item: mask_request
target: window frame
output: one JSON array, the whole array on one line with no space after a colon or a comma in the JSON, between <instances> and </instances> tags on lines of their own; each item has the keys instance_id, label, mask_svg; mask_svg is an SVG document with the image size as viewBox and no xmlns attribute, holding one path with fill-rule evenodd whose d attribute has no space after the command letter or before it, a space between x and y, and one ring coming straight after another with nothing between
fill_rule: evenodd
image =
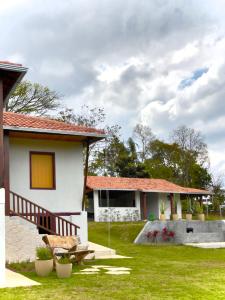
<instances>
[{"instance_id":1,"label":"window frame","mask_svg":"<svg viewBox=\"0 0 225 300\"><path fill-rule=\"evenodd\" d=\"M55 153L53 152L34 151L30 151L29 154L29 158L30 176L30 189L33 190L56 190L56 175L55 158ZM53 184L52 188L42 188L32 187L32 156L33 154L40 155L48 155L52 157L52 161L53 167L52 165Z\"/></svg>"}]
</instances>

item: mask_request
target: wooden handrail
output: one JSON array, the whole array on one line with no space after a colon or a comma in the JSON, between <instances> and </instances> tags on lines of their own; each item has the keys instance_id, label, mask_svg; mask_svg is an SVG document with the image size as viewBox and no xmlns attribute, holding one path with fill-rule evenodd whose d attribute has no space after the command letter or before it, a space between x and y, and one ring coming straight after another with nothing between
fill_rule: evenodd
<instances>
[{"instance_id":1,"label":"wooden handrail","mask_svg":"<svg viewBox=\"0 0 225 300\"><path fill-rule=\"evenodd\" d=\"M77 229L81 227L65 219L54 213L53 213L46 209L16 193L10 191L10 215L17 215L33 224L37 225L37 227L45 230L51 234L62 236L68 236L77 235Z\"/></svg>"}]
</instances>

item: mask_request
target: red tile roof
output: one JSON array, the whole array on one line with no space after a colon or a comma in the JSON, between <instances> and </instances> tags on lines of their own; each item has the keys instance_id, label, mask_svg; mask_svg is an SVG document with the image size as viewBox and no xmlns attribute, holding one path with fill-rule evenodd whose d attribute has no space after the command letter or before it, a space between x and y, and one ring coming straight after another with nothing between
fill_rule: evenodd
<instances>
[{"instance_id":1,"label":"red tile roof","mask_svg":"<svg viewBox=\"0 0 225 300\"><path fill-rule=\"evenodd\" d=\"M189 188L182 187L166 180L162 179L135 178L108 177L98 176L88 176L87 181L87 187L92 190L96 189L97 190L105 189L112 190L133 190L159 192L167 192L187 194L212 194L208 191L199 189Z\"/></svg>"},{"instance_id":2,"label":"red tile roof","mask_svg":"<svg viewBox=\"0 0 225 300\"><path fill-rule=\"evenodd\" d=\"M65 135L67 131L69 136L70 133L76 134L75 133L83 134L83 135L87 134L87 133L95 135L103 135L105 134L103 130L93 128L89 127L81 126L76 125L63 122L50 119L41 117L37 117L20 114L11 112L4 112L3 120L3 124L4 126L15 127L23 131L23 130L30 129L39 130L41 133L41 130L46 131L46 130L55 131L62 131Z\"/></svg>"}]
</instances>

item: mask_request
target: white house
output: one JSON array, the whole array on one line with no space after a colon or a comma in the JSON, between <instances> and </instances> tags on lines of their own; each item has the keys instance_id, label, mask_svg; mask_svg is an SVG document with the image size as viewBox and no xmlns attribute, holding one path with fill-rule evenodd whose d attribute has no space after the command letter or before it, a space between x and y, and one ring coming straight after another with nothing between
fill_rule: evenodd
<instances>
[{"instance_id":1,"label":"white house","mask_svg":"<svg viewBox=\"0 0 225 300\"><path fill-rule=\"evenodd\" d=\"M44 118L28 116L5 111L0 122L3 126L2 135L4 141L0 141L4 154L4 160L0 166L0 171L2 175L2 183L0 187L5 188L5 201L6 261L20 261L30 259L34 259L36 246L41 243L42 234L72 235L76 234L80 236L82 242L87 241L87 216L83 209L82 201L85 189L86 176L84 176L83 157L84 150L87 149L87 156L89 145L105 137L102 130L60 122ZM19 65L8 63L0 63L0 81L5 89L15 72L23 72L27 71ZM1 237L5 233L0 231ZM7 74L8 81L4 79Z\"/></svg>"},{"instance_id":2,"label":"white house","mask_svg":"<svg viewBox=\"0 0 225 300\"><path fill-rule=\"evenodd\" d=\"M87 186L89 202L89 206L87 209L88 215L96 221L134 221L148 218L150 214L158 220L160 216L160 207L164 204L166 218L169 219L173 210L174 204L176 204L177 212L179 218L182 218L181 203L181 195L197 195L195 196L210 195L209 191L191 188L185 188L163 179L135 178L107 177L101 176L88 176L87 181Z\"/></svg>"}]
</instances>

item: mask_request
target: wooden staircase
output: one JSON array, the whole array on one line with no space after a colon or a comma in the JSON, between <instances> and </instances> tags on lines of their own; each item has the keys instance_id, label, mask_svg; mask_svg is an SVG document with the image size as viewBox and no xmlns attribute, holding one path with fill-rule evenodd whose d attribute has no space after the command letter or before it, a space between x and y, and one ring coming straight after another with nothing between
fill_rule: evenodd
<instances>
[{"instance_id":1,"label":"wooden staircase","mask_svg":"<svg viewBox=\"0 0 225 300\"><path fill-rule=\"evenodd\" d=\"M18 216L37 226L40 233L45 233L62 236L72 236L77 235L77 230L81 227L53 213L46 209L15 193L10 190L9 216Z\"/></svg>"}]
</instances>

